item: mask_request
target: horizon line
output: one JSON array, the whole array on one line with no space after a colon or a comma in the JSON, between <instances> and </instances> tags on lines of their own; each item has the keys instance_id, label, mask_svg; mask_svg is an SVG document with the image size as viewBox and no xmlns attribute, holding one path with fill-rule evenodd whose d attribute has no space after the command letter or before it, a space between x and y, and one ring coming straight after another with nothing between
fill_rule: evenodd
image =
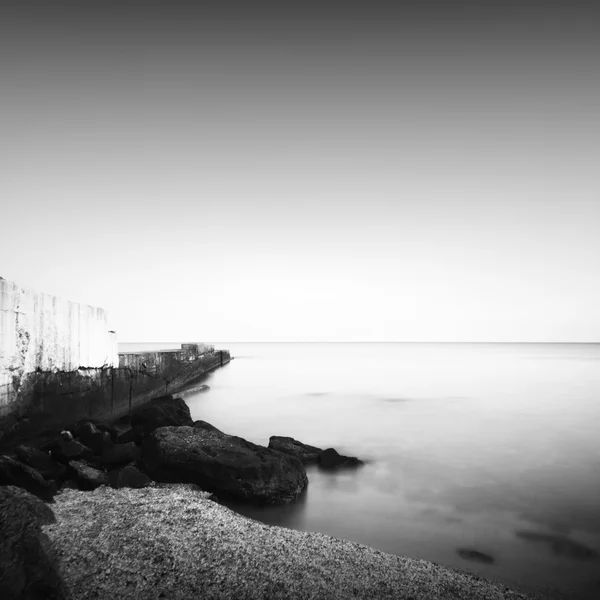
<instances>
[{"instance_id":1,"label":"horizon line","mask_svg":"<svg viewBox=\"0 0 600 600\"><path fill-rule=\"evenodd\" d=\"M211 342L167 341L119 341L116 343L141 344L177 344L188 343L225 344L229 343L236 344L244 343L255 344L510 344L514 345L519 344L546 344L550 345L567 344L575 344L598 345L600 341L427 341L405 340L386 341L376 340L332 341L322 341L314 340L308 341L274 340L258 340L242 341L228 340L226 341Z\"/></svg>"}]
</instances>

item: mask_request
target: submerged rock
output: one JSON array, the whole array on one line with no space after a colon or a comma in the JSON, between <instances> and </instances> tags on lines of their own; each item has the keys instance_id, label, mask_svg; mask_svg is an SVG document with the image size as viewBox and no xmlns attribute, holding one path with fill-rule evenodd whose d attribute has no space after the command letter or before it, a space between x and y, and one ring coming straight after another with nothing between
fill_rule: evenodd
<instances>
[{"instance_id":1,"label":"submerged rock","mask_svg":"<svg viewBox=\"0 0 600 600\"><path fill-rule=\"evenodd\" d=\"M323 469L335 469L341 467L349 467L362 465L364 462L355 457L351 457L340 455L334 448L323 449L303 443L290 437L278 436L272 436L269 441L269 448L297 458L306 464L313 463L318 463Z\"/></svg>"},{"instance_id":2,"label":"submerged rock","mask_svg":"<svg viewBox=\"0 0 600 600\"><path fill-rule=\"evenodd\" d=\"M0 597L4 599L21 598L27 600L42 600L46 599L61 600L67 597L64 584L59 573L58 562L53 552L51 544L46 535L41 530L41 525L48 525L56 522L55 516L50 508L38 498L19 488L11 486L0 486L0 568Z\"/></svg>"},{"instance_id":3,"label":"submerged rock","mask_svg":"<svg viewBox=\"0 0 600 600\"><path fill-rule=\"evenodd\" d=\"M309 463L318 462L320 454L323 452L322 449L300 442L291 437L277 436L271 436L270 438L268 447L272 449L295 457L299 459L304 463Z\"/></svg>"},{"instance_id":4,"label":"submerged rock","mask_svg":"<svg viewBox=\"0 0 600 600\"><path fill-rule=\"evenodd\" d=\"M185 427L165 427L155 430L143 443L143 461L147 474L157 481L170 482L195 483L203 489L221 496L239 499L261 504L274 504L290 502L299 496L308 483L305 469L300 460L268 448L251 443L242 438L203 428Z\"/></svg>"},{"instance_id":5,"label":"submerged rock","mask_svg":"<svg viewBox=\"0 0 600 600\"><path fill-rule=\"evenodd\" d=\"M57 490L57 487L54 481L46 481L38 471L22 463L7 456L0 456L0 485L10 485L25 489L32 494L45 501L51 501Z\"/></svg>"},{"instance_id":6,"label":"submerged rock","mask_svg":"<svg viewBox=\"0 0 600 600\"><path fill-rule=\"evenodd\" d=\"M546 545L550 551L557 555L567 557L576 560L597 560L600 556L597 551L579 542L558 534L544 532L526 531L517 531L516 536L529 542Z\"/></svg>"},{"instance_id":7,"label":"submerged rock","mask_svg":"<svg viewBox=\"0 0 600 600\"><path fill-rule=\"evenodd\" d=\"M495 560L492 556L476 550L464 548L461 548L456 551L463 559L486 564L491 564L495 562Z\"/></svg>"},{"instance_id":8,"label":"submerged rock","mask_svg":"<svg viewBox=\"0 0 600 600\"><path fill-rule=\"evenodd\" d=\"M350 457L341 455L333 448L329 448L322 451L319 456L319 463L322 468L327 469L333 469L341 467L352 467L364 464L361 460L356 457Z\"/></svg>"}]
</instances>

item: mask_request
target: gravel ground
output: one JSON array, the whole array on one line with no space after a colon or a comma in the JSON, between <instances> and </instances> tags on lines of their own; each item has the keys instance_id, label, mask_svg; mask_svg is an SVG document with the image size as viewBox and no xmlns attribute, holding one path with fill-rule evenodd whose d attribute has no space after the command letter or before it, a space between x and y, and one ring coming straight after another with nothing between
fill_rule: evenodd
<instances>
[{"instance_id":1,"label":"gravel ground","mask_svg":"<svg viewBox=\"0 0 600 600\"><path fill-rule=\"evenodd\" d=\"M133 490L102 487L93 492L66 490L58 494L52 507L58 522L43 527L58 552L62 574L73 598L206 599L349 599L358 598L419 600L454 599L526 599L530 597L465 573L455 571L424 561L389 555L363 545L333 538L322 534L302 532L266 525L240 515L208 499L208 494L186 485Z\"/></svg>"}]
</instances>

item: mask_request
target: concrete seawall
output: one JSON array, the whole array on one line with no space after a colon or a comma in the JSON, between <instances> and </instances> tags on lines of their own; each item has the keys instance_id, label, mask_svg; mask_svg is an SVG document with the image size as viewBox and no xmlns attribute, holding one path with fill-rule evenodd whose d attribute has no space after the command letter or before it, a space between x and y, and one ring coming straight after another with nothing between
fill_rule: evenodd
<instances>
[{"instance_id":1,"label":"concrete seawall","mask_svg":"<svg viewBox=\"0 0 600 600\"><path fill-rule=\"evenodd\" d=\"M107 420L120 417L155 397L180 391L195 384L208 372L229 362L229 352L198 343L183 344L180 350L117 354L116 333L108 330L106 315L102 309L78 304L22 288L0 277L0 439L9 437L19 429L32 423L45 427L63 426L84 418Z\"/></svg>"},{"instance_id":2,"label":"concrete seawall","mask_svg":"<svg viewBox=\"0 0 600 600\"><path fill-rule=\"evenodd\" d=\"M127 414L131 409L159 396L176 392L194 384L208 372L229 362L230 358L227 350L202 354L189 350L120 355L120 361L125 366L96 369L80 369L70 372L37 372L30 375L25 386L29 386L31 399L26 412L27 417L43 417L47 422L66 423L82 418L111 419Z\"/></svg>"},{"instance_id":3,"label":"concrete seawall","mask_svg":"<svg viewBox=\"0 0 600 600\"><path fill-rule=\"evenodd\" d=\"M84 368L118 367L116 334L108 329L106 313L103 309L80 304L46 294L22 288L13 282L0 278L0 417L19 411L28 398L27 384L30 374L40 371L49 372L69 372Z\"/></svg>"}]
</instances>

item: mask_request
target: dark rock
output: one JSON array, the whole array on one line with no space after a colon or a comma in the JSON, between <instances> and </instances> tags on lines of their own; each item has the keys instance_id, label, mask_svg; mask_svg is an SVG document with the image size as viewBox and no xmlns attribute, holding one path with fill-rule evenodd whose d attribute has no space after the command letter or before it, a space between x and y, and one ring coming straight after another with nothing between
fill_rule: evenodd
<instances>
[{"instance_id":1,"label":"dark rock","mask_svg":"<svg viewBox=\"0 0 600 600\"><path fill-rule=\"evenodd\" d=\"M84 422L79 425L76 435L79 437L80 442L92 450L93 454L98 455L102 453L105 442L105 438L104 433L97 429L93 423L89 422ZM110 440L110 435L106 434L108 437L109 442Z\"/></svg>"},{"instance_id":2,"label":"dark rock","mask_svg":"<svg viewBox=\"0 0 600 600\"><path fill-rule=\"evenodd\" d=\"M61 463L66 464L72 460L91 460L93 456L92 450L83 444L75 440L68 440L60 436L52 442L44 446L43 449L49 449L51 453L52 458Z\"/></svg>"},{"instance_id":3,"label":"dark rock","mask_svg":"<svg viewBox=\"0 0 600 600\"><path fill-rule=\"evenodd\" d=\"M209 431L214 431L219 433L223 435L225 435L223 432L211 424L205 421L201 420L198 420L193 423L193 427L196 428L203 429Z\"/></svg>"},{"instance_id":4,"label":"dark rock","mask_svg":"<svg viewBox=\"0 0 600 600\"><path fill-rule=\"evenodd\" d=\"M117 439L117 443L122 444L126 444L132 442L139 446L141 445L145 437L144 427L138 425L137 427L129 429L129 430L119 435Z\"/></svg>"},{"instance_id":5,"label":"dark rock","mask_svg":"<svg viewBox=\"0 0 600 600\"><path fill-rule=\"evenodd\" d=\"M54 523L56 519L51 509L39 499L23 490L12 486L0 486L0 493L0 575L0 598L7 599L42 600L62 600L67 598L67 593L59 572L59 565L49 540L41 530L41 525Z\"/></svg>"},{"instance_id":6,"label":"dark rock","mask_svg":"<svg viewBox=\"0 0 600 600\"><path fill-rule=\"evenodd\" d=\"M64 429L70 432L74 438L80 437L85 434L86 428L87 430L91 424L95 428L91 431L96 431L94 423L88 419L84 419L73 423Z\"/></svg>"},{"instance_id":7,"label":"dark rock","mask_svg":"<svg viewBox=\"0 0 600 600\"><path fill-rule=\"evenodd\" d=\"M0 485L10 485L22 488L45 501L51 501L57 490L57 487L54 481L46 481L38 471L18 461L6 456L0 456Z\"/></svg>"},{"instance_id":8,"label":"dark rock","mask_svg":"<svg viewBox=\"0 0 600 600\"><path fill-rule=\"evenodd\" d=\"M104 485L108 485L108 476L105 472L84 461L80 460L78 461L74 460L69 462L69 466L72 471L77 482L80 490L92 490Z\"/></svg>"},{"instance_id":9,"label":"dark rock","mask_svg":"<svg viewBox=\"0 0 600 600\"><path fill-rule=\"evenodd\" d=\"M49 505L41 499L22 488L10 485L4 486L0 486L0 507L4 502L17 501L22 503L26 511L41 525L45 525L55 523L56 519L54 513Z\"/></svg>"},{"instance_id":10,"label":"dark rock","mask_svg":"<svg viewBox=\"0 0 600 600\"><path fill-rule=\"evenodd\" d=\"M119 430L111 426L104 423L96 423L96 428L100 431L104 433L109 433L110 438L113 442L117 442L117 439L119 435Z\"/></svg>"},{"instance_id":11,"label":"dark rock","mask_svg":"<svg viewBox=\"0 0 600 600\"><path fill-rule=\"evenodd\" d=\"M141 457L141 448L132 442L124 444L113 444L105 449L100 458L102 464L110 467L111 466L122 465L139 460Z\"/></svg>"},{"instance_id":12,"label":"dark rock","mask_svg":"<svg viewBox=\"0 0 600 600\"><path fill-rule=\"evenodd\" d=\"M254 444L236 436L230 436L214 430L182 426L158 428L144 442L142 447L145 470L154 481L194 483L204 490L215 493L222 497L236 498L260 504L273 504L289 502L298 497L308 483L305 469L300 460L268 448Z\"/></svg>"},{"instance_id":13,"label":"dark rock","mask_svg":"<svg viewBox=\"0 0 600 600\"><path fill-rule=\"evenodd\" d=\"M62 490L67 489L79 490L80 489L78 484L76 480L74 479L71 479L64 481L60 489Z\"/></svg>"},{"instance_id":14,"label":"dark rock","mask_svg":"<svg viewBox=\"0 0 600 600\"><path fill-rule=\"evenodd\" d=\"M116 419L115 423L120 426L130 425L131 421L131 416L130 414L126 414Z\"/></svg>"},{"instance_id":15,"label":"dark rock","mask_svg":"<svg viewBox=\"0 0 600 600\"><path fill-rule=\"evenodd\" d=\"M295 457L299 459L304 463L309 463L318 462L320 454L323 452L322 449L302 443L290 437L276 436L271 436L268 447L272 449Z\"/></svg>"},{"instance_id":16,"label":"dark rock","mask_svg":"<svg viewBox=\"0 0 600 600\"><path fill-rule=\"evenodd\" d=\"M5 443L13 438L18 429L19 424L19 420L16 414L10 413L4 417L0 418L0 442L4 444Z\"/></svg>"},{"instance_id":17,"label":"dark rock","mask_svg":"<svg viewBox=\"0 0 600 600\"><path fill-rule=\"evenodd\" d=\"M145 435L149 434L156 429L160 427L173 426L193 426L193 421L191 417L189 408L183 399L170 396L166 396L154 400L132 413L131 422L132 429L139 427L143 429Z\"/></svg>"},{"instance_id":18,"label":"dark rock","mask_svg":"<svg viewBox=\"0 0 600 600\"><path fill-rule=\"evenodd\" d=\"M329 448L322 451L319 456L319 463L322 468L327 469L333 469L341 467L349 467L363 465L362 461L355 457L349 457L341 455L333 448Z\"/></svg>"},{"instance_id":19,"label":"dark rock","mask_svg":"<svg viewBox=\"0 0 600 600\"><path fill-rule=\"evenodd\" d=\"M461 548L457 549L457 553L464 559L485 564L492 564L496 561L492 556L473 549Z\"/></svg>"},{"instance_id":20,"label":"dark rock","mask_svg":"<svg viewBox=\"0 0 600 600\"><path fill-rule=\"evenodd\" d=\"M21 445L15 448L14 452L19 461L35 469L41 474L44 479L62 480L66 472L66 467L62 464L55 461L48 452L44 452L35 448Z\"/></svg>"},{"instance_id":21,"label":"dark rock","mask_svg":"<svg viewBox=\"0 0 600 600\"><path fill-rule=\"evenodd\" d=\"M125 487L132 488L142 488L147 486L152 483L152 480L133 465L128 465L120 469L111 471L108 474L108 478L110 486L117 489Z\"/></svg>"},{"instance_id":22,"label":"dark rock","mask_svg":"<svg viewBox=\"0 0 600 600\"><path fill-rule=\"evenodd\" d=\"M68 442L73 441L74 437L71 431L67 430L64 430L60 432L60 436L64 441Z\"/></svg>"}]
</instances>

